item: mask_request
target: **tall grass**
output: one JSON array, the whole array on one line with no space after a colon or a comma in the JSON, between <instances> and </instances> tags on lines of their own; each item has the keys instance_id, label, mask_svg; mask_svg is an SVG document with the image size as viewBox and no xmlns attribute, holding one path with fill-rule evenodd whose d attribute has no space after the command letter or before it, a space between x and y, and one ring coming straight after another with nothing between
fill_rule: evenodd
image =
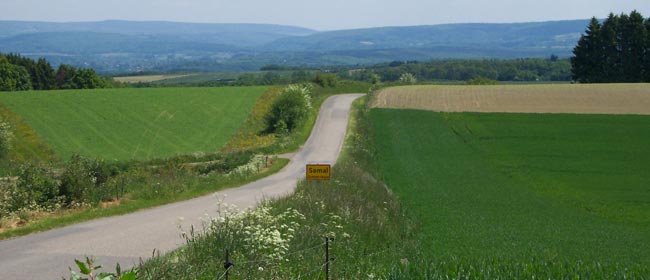
<instances>
[{"instance_id":1,"label":"tall grass","mask_svg":"<svg viewBox=\"0 0 650 280\"><path fill-rule=\"evenodd\" d=\"M55 161L57 158L52 148L27 124L23 118L6 107L0 104L0 119L4 120L11 128L11 132L13 135L11 142L11 147L5 157L0 157L0 177L15 175L20 165L24 163L31 162L35 163Z\"/></svg>"},{"instance_id":2,"label":"tall grass","mask_svg":"<svg viewBox=\"0 0 650 280\"><path fill-rule=\"evenodd\" d=\"M187 245L167 255L151 259L140 271L143 279L196 279L217 278L224 273L225 251L229 250L230 260L235 266L228 271L233 279L293 279L299 277L313 279L323 277L325 260L325 238L332 238L330 245L330 274L333 279L344 278L366 278L370 275L387 275L392 268L389 264L399 264L406 254L404 244L412 233L398 204L386 188L352 163L342 163L333 168L333 181L317 183L300 182L293 196L261 204L257 209L238 215L225 211L213 214L210 231L192 233L188 228L179 234L186 236Z\"/></svg>"}]
</instances>

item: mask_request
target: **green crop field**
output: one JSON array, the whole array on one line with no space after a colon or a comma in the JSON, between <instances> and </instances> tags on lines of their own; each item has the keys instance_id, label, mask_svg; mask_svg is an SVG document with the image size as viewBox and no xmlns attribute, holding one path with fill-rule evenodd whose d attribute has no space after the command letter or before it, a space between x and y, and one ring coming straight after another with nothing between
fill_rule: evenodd
<instances>
[{"instance_id":1,"label":"green crop field","mask_svg":"<svg viewBox=\"0 0 650 280\"><path fill-rule=\"evenodd\" d=\"M586 274L599 279L605 275L620 277L626 270L647 272L650 262L650 165L650 116L614 115L468 113L440 113L411 110L374 109L370 112L377 154L375 167L403 204L407 212L418 225L423 253L431 260L439 260L438 264L431 265L433 272L438 267L448 269L445 273L458 274L461 266L470 271L493 271L492 277L484 275L480 278L528 276L537 274L566 276L574 272L596 271L604 274ZM516 267L515 271L505 272L493 267ZM559 269L556 275L548 271Z\"/></svg>"},{"instance_id":2,"label":"green crop field","mask_svg":"<svg viewBox=\"0 0 650 280\"><path fill-rule=\"evenodd\" d=\"M43 141L50 145L59 157L68 160L73 153L110 160L146 159L198 152L214 152L223 146L241 125L266 87L227 87L225 88L170 88L83 90L0 93L0 103L22 117L37 133Z\"/></svg>"},{"instance_id":3,"label":"green crop field","mask_svg":"<svg viewBox=\"0 0 650 280\"><path fill-rule=\"evenodd\" d=\"M209 82L214 82L228 80L236 80L240 73L234 72L213 72L209 73L196 73L174 77L167 79L155 81L152 83L160 85L169 85L192 84L197 84Z\"/></svg>"},{"instance_id":4,"label":"green crop field","mask_svg":"<svg viewBox=\"0 0 650 280\"><path fill-rule=\"evenodd\" d=\"M192 74L171 74L167 75L154 75L138 76L134 76L114 77L115 82L116 81L126 83L148 83L167 80L170 79L180 78L189 76Z\"/></svg>"}]
</instances>

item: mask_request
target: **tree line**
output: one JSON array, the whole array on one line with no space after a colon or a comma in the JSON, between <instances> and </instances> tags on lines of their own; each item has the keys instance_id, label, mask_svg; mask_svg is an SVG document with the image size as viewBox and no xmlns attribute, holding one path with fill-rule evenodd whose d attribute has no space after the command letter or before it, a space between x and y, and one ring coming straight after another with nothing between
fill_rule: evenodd
<instances>
[{"instance_id":1,"label":"tree line","mask_svg":"<svg viewBox=\"0 0 650 280\"><path fill-rule=\"evenodd\" d=\"M0 91L48 90L59 89L86 89L111 87L115 85L111 78L101 78L93 69L87 68L77 68L69 65L61 64L55 72L51 64L43 58L35 60L16 54L0 54Z\"/></svg>"},{"instance_id":2,"label":"tree line","mask_svg":"<svg viewBox=\"0 0 650 280\"><path fill-rule=\"evenodd\" d=\"M571 68L573 80L583 83L644 82L650 82L650 18L646 19L637 11L632 11L629 15L625 14L617 15L611 13L602 23L594 17L589 24L585 32L581 37L573 51L574 55L571 59Z\"/></svg>"},{"instance_id":3,"label":"tree line","mask_svg":"<svg viewBox=\"0 0 650 280\"><path fill-rule=\"evenodd\" d=\"M362 81L371 83L384 82L398 82L406 75L411 75L414 80L427 82L444 81L467 81L478 78L483 78L498 81L571 81L571 66L569 61L553 55L547 58L531 58L504 60L493 59L437 60L425 62L415 61L396 61L369 66L363 68L346 66L334 67L306 68L286 66L268 65L259 69L267 71L262 75L246 74L239 77L236 83L241 85L286 82L300 83L312 80L317 72L336 73L339 79ZM283 76L278 73L293 71L288 75Z\"/></svg>"},{"instance_id":4,"label":"tree line","mask_svg":"<svg viewBox=\"0 0 650 280\"><path fill-rule=\"evenodd\" d=\"M505 60L438 60L426 62L410 61L395 61L370 67L360 70L354 70L339 71L340 78L372 82L377 79L386 82L397 82L405 73L411 73L418 81L467 81L479 77L500 81L570 81L571 77L570 66L568 59L560 59L554 55L548 58L532 58Z\"/></svg>"}]
</instances>

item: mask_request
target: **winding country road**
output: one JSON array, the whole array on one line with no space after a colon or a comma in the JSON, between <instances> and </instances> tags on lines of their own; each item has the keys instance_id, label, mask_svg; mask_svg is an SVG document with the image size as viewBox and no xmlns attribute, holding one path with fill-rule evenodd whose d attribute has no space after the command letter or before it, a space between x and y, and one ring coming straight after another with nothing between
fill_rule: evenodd
<instances>
[{"instance_id":1,"label":"winding country road","mask_svg":"<svg viewBox=\"0 0 650 280\"><path fill-rule=\"evenodd\" d=\"M59 279L63 276L69 276L68 267L74 267L74 258L81 259L86 255L96 257L101 265L110 269L118 262L125 267L137 263L140 258L146 259L151 256L153 250L167 252L182 245L183 241L179 236L179 221L185 229L192 225L200 227L201 219L205 214L216 215L216 200L213 194L190 200L171 204L126 215L99 219L23 237L0 241L0 279ZM295 188L297 179L305 174L305 164L311 162L330 163L336 162L344 141L351 103L363 94L347 94L330 97L323 103L312 134L302 149L290 158L291 162L278 173L241 187L218 191L218 195L227 195L224 202L237 205L241 209L254 206L262 199L282 196L292 193Z\"/></svg>"}]
</instances>

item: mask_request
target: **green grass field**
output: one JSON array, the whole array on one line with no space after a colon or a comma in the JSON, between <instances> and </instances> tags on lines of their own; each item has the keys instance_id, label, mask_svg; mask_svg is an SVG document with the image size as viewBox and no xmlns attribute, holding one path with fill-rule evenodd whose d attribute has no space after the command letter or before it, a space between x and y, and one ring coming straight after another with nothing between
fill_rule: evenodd
<instances>
[{"instance_id":1,"label":"green grass field","mask_svg":"<svg viewBox=\"0 0 650 280\"><path fill-rule=\"evenodd\" d=\"M0 93L0 103L19 115L35 130L42 140L51 146L58 156L66 160L74 153L110 160L147 159L199 152L215 152L225 144L240 126L261 94L268 87L228 87L224 88L175 88L119 89Z\"/></svg>"},{"instance_id":2,"label":"green grass field","mask_svg":"<svg viewBox=\"0 0 650 280\"><path fill-rule=\"evenodd\" d=\"M422 253L434 264L422 269L432 271L430 275L457 275L459 271L492 272L492 277L484 275L476 278L511 277L537 275L553 275L565 277L573 272L597 278L614 275L621 277L628 267L631 271L650 265L650 140L650 116L610 115L438 113L409 110L374 109L370 112L377 154L376 169L397 196L418 226L422 243ZM435 269L449 269L440 274Z\"/></svg>"}]
</instances>

